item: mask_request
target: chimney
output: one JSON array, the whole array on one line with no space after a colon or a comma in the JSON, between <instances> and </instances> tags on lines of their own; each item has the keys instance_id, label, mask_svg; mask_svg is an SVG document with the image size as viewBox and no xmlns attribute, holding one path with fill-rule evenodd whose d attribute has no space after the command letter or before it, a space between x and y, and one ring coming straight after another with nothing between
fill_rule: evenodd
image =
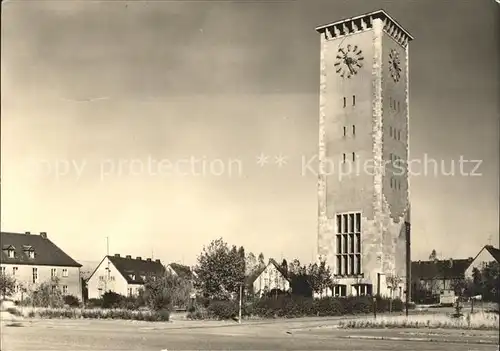
<instances>
[{"instance_id":1,"label":"chimney","mask_svg":"<svg viewBox=\"0 0 500 351\"><path fill-rule=\"evenodd\" d=\"M131 255L126 255L127 260L128 259L131 259Z\"/></svg>"},{"instance_id":2,"label":"chimney","mask_svg":"<svg viewBox=\"0 0 500 351\"><path fill-rule=\"evenodd\" d=\"M45 239L47 239L47 233L45 232L40 232L40 236Z\"/></svg>"},{"instance_id":3,"label":"chimney","mask_svg":"<svg viewBox=\"0 0 500 351\"><path fill-rule=\"evenodd\" d=\"M143 259L139 256L135 258L137 259L135 260L141 260Z\"/></svg>"},{"instance_id":4,"label":"chimney","mask_svg":"<svg viewBox=\"0 0 500 351\"><path fill-rule=\"evenodd\" d=\"M151 262L152 261L151 258L147 258L146 261Z\"/></svg>"},{"instance_id":5,"label":"chimney","mask_svg":"<svg viewBox=\"0 0 500 351\"><path fill-rule=\"evenodd\" d=\"M32 233L28 232L25 232L26 235L30 235Z\"/></svg>"},{"instance_id":6,"label":"chimney","mask_svg":"<svg viewBox=\"0 0 500 351\"><path fill-rule=\"evenodd\" d=\"M118 254L113 255L116 257L120 257L120 254L116 253Z\"/></svg>"},{"instance_id":7,"label":"chimney","mask_svg":"<svg viewBox=\"0 0 500 351\"><path fill-rule=\"evenodd\" d=\"M161 263L160 259L156 259L155 262L160 263Z\"/></svg>"}]
</instances>

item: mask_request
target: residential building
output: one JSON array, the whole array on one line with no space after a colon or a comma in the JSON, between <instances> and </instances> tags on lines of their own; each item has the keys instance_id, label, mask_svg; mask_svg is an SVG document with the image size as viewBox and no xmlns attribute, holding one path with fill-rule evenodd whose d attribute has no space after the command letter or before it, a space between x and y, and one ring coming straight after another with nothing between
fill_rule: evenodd
<instances>
[{"instance_id":1,"label":"residential building","mask_svg":"<svg viewBox=\"0 0 500 351\"><path fill-rule=\"evenodd\" d=\"M478 269L480 272L488 263L495 262L500 263L500 250L490 245L485 245L480 251L472 260L468 268L466 269L465 276L468 279L473 279L473 274L475 269Z\"/></svg>"},{"instance_id":2,"label":"residential building","mask_svg":"<svg viewBox=\"0 0 500 351\"><path fill-rule=\"evenodd\" d=\"M116 253L114 256L105 256L96 268L87 281L88 298L91 299L101 298L105 292L113 292L125 296L137 296L138 292L144 285L148 277L155 279L163 274L165 270L164 266L159 259L153 261L150 257L144 260L140 257L133 258L129 255L123 257Z\"/></svg>"},{"instance_id":3,"label":"residential building","mask_svg":"<svg viewBox=\"0 0 500 351\"><path fill-rule=\"evenodd\" d=\"M274 259L270 259L267 265L258 269L253 273L247 277L246 282L247 289L250 289L255 295L262 296L265 292L269 292L275 289L287 292L290 291L290 280L286 271L282 266L277 263Z\"/></svg>"},{"instance_id":4,"label":"residential building","mask_svg":"<svg viewBox=\"0 0 500 351\"><path fill-rule=\"evenodd\" d=\"M395 290L402 294L410 288L410 222L409 179L407 169L409 146L409 42L414 38L385 12L381 10L315 28L320 35L319 168L314 170L318 175L318 236L317 240L318 258L327 262L337 281L337 295L373 295L391 296ZM400 286L393 287L388 283L399 278L401 282Z\"/></svg>"},{"instance_id":5,"label":"residential building","mask_svg":"<svg viewBox=\"0 0 500 351\"><path fill-rule=\"evenodd\" d=\"M418 291L428 292L429 294L436 295L448 295L453 293L459 282L464 281L465 277L465 273L472 261L470 257L469 259L453 259L445 260L423 261L418 261L412 262L411 273L412 271L412 285L416 295Z\"/></svg>"},{"instance_id":6,"label":"residential building","mask_svg":"<svg viewBox=\"0 0 500 351\"><path fill-rule=\"evenodd\" d=\"M195 271L192 267L187 266L177 263L170 263L165 267L167 271L168 272L172 274L181 278L186 279L193 281L197 279L197 275Z\"/></svg>"},{"instance_id":7,"label":"residential building","mask_svg":"<svg viewBox=\"0 0 500 351\"><path fill-rule=\"evenodd\" d=\"M48 282L57 282L59 287L64 295L72 295L82 300L82 287L80 277L80 269L81 265L73 259L49 239L46 232L42 232L38 235L27 232L23 234L19 233L1 232L0 235L2 250L0 257L1 274L7 274L13 276L16 281L16 288L13 300L23 300L29 292L35 290L41 283Z\"/></svg>"}]
</instances>

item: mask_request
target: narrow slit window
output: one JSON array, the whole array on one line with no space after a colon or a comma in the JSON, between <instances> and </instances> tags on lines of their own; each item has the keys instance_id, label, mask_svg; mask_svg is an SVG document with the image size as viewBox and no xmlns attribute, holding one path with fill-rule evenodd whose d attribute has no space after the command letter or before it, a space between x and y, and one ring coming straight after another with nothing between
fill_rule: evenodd
<instances>
[{"instance_id":1,"label":"narrow slit window","mask_svg":"<svg viewBox=\"0 0 500 351\"><path fill-rule=\"evenodd\" d=\"M347 162L346 161L346 155L347 154L343 153L343 163Z\"/></svg>"},{"instance_id":2,"label":"narrow slit window","mask_svg":"<svg viewBox=\"0 0 500 351\"><path fill-rule=\"evenodd\" d=\"M346 135L346 127L343 127L343 134L345 138Z\"/></svg>"},{"instance_id":3,"label":"narrow slit window","mask_svg":"<svg viewBox=\"0 0 500 351\"><path fill-rule=\"evenodd\" d=\"M356 133L356 129L354 124L352 127L352 133L354 137Z\"/></svg>"},{"instance_id":4,"label":"narrow slit window","mask_svg":"<svg viewBox=\"0 0 500 351\"><path fill-rule=\"evenodd\" d=\"M397 107L398 113L400 110L400 103L398 100Z\"/></svg>"},{"instance_id":5,"label":"narrow slit window","mask_svg":"<svg viewBox=\"0 0 500 351\"><path fill-rule=\"evenodd\" d=\"M346 105L346 99L344 96L343 101L343 106L345 109Z\"/></svg>"},{"instance_id":6,"label":"narrow slit window","mask_svg":"<svg viewBox=\"0 0 500 351\"><path fill-rule=\"evenodd\" d=\"M398 130L397 137L398 140L400 140L400 130Z\"/></svg>"},{"instance_id":7,"label":"narrow slit window","mask_svg":"<svg viewBox=\"0 0 500 351\"><path fill-rule=\"evenodd\" d=\"M352 97L352 105L355 106L356 104L356 98L354 94Z\"/></svg>"},{"instance_id":8,"label":"narrow slit window","mask_svg":"<svg viewBox=\"0 0 500 351\"><path fill-rule=\"evenodd\" d=\"M390 137L394 136L393 135L393 129L391 125L390 127Z\"/></svg>"},{"instance_id":9,"label":"narrow slit window","mask_svg":"<svg viewBox=\"0 0 500 351\"><path fill-rule=\"evenodd\" d=\"M354 152L352 154L352 160L355 161L356 160L356 156Z\"/></svg>"}]
</instances>

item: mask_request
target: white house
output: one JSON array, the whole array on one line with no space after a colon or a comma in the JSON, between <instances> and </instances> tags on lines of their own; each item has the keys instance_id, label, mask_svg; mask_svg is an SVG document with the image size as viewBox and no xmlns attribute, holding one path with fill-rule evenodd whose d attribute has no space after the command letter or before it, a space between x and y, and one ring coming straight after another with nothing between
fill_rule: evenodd
<instances>
[{"instance_id":1,"label":"white house","mask_svg":"<svg viewBox=\"0 0 500 351\"><path fill-rule=\"evenodd\" d=\"M46 232L41 232L38 236L29 232L21 233L16 233L0 232L0 239L2 249L0 256L0 274L8 275L15 279L15 290L12 298L15 300L23 300L29 292L35 290L43 283L52 283L54 288L58 286L63 295L71 295L77 297L80 301L82 298L82 289L80 277L80 270L81 264L77 262L67 254L49 239Z\"/></svg>"},{"instance_id":2,"label":"white house","mask_svg":"<svg viewBox=\"0 0 500 351\"><path fill-rule=\"evenodd\" d=\"M485 245L480 251L472 261L468 267L465 272L465 277L468 279L473 279L473 275L474 269L482 270L488 263L497 261L496 262L500 263L500 250L490 245Z\"/></svg>"},{"instance_id":3,"label":"white house","mask_svg":"<svg viewBox=\"0 0 500 351\"><path fill-rule=\"evenodd\" d=\"M274 259L270 259L268 265L258 270L252 274L247 278L247 287L252 288L254 293L261 296L267 291L269 292L274 289L278 289L282 291L290 291L290 281L287 273L285 269L278 264Z\"/></svg>"},{"instance_id":4,"label":"white house","mask_svg":"<svg viewBox=\"0 0 500 351\"><path fill-rule=\"evenodd\" d=\"M87 281L88 297L90 299L102 297L103 293L111 291L126 296L136 296L145 283L147 277L156 277L162 275L166 270L159 259L153 261L150 257L144 260L140 257L133 258L129 255L122 257L117 253L113 256L105 256L91 275Z\"/></svg>"}]
</instances>

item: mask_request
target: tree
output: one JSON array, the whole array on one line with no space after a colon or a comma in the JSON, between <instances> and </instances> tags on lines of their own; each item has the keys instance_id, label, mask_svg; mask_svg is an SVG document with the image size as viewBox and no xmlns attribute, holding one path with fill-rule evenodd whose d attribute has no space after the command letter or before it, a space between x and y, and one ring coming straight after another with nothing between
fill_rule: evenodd
<instances>
[{"instance_id":1,"label":"tree","mask_svg":"<svg viewBox=\"0 0 500 351\"><path fill-rule=\"evenodd\" d=\"M0 290L2 294L2 298L4 299L13 295L15 292L16 281L15 278L9 275L4 274L0 274Z\"/></svg>"},{"instance_id":2,"label":"tree","mask_svg":"<svg viewBox=\"0 0 500 351\"><path fill-rule=\"evenodd\" d=\"M287 259L283 259L281 265L282 270L286 273L287 277L288 275L288 264L286 260Z\"/></svg>"},{"instance_id":3,"label":"tree","mask_svg":"<svg viewBox=\"0 0 500 351\"><path fill-rule=\"evenodd\" d=\"M435 249L434 248L431 252L431 254L429 256L429 261L436 261L438 260L437 255L437 253Z\"/></svg>"},{"instance_id":4,"label":"tree","mask_svg":"<svg viewBox=\"0 0 500 351\"><path fill-rule=\"evenodd\" d=\"M261 252L258 257L258 260L259 268L262 268L266 266L264 256L262 252Z\"/></svg>"},{"instance_id":5,"label":"tree","mask_svg":"<svg viewBox=\"0 0 500 351\"><path fill-rule=\"evenodd\" d=\"M192 285L190 280L184 279L165 270L163 275L155 278L149 276L146 280L142 294L142 297L149 308L155 311L159 311L164 310L171 311L173 307L183 308L188 306L192 289Z\"/></svg>"},{"instance_id":6,"label":"tree","mask_svg":"<svg viewBox=\"0 0 500 351\"><path fill-rule=\"evenodd\" d=\"M198 263L195 270L198 276L196 286L202 291L204 296L211 299L223 300L228 299L232 296L239 293L240 285L244 283L245 273L245 259L234 245L230 250L227 244L220 238L211 242L208 247L204 247L202 252L198 258Z\"/></svg>"},{"instance_id":7,"label":"tree","mask_svg":"<svg viewBox=\"0 0 500 351\"><path fill-rule=\"evenodd\" d=\"M59 286L59 278L52 278L51 280L44 282L37 287L38 288L32 291L29 297L33 306L38 307L47 307L58 308L64 306L64 299L61 290Z\"/></svg>"},{"instance_id":8,"label":"tree","mask_svg":"<svg viewBox=\"0 0 500 351\"><path fill-rule=\"evenodd\" d=\"M255 255L251 252L247 254L245 260L245 273L247 276L253 273L258 267L257 259Z\"/></svg>"}]
</instances>

